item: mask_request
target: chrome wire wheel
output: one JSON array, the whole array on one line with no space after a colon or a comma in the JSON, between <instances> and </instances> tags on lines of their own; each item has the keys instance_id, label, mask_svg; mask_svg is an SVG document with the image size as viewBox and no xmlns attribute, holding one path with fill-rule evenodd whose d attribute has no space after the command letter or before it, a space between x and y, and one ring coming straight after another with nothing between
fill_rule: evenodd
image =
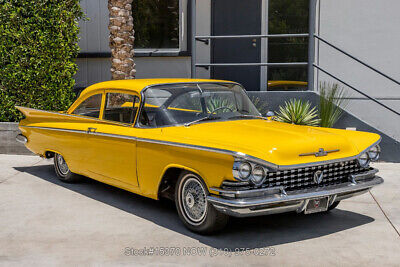
<instances>
[{"instance_id":1,"label":"chrome wire wheel","mask_svg":"<svg viewBox=\"0 0 400 267\"><path fill-rule=\"evenodd\" d=\"M59 154L54 155L56 156L57 165L58 171L59 171L61 175L66 176L69 172L69 168L66 162L63 157Z\"/></svg>"},{"instance_id":2,"label":"chrome wire wheel","mask_svg":"<svg viewBox=\"0 0 400 267\"><path fill-rule=\"evenodd\" d=\"M190 223L194 225L198 225L202 223L206 216L207 212L207 205L206 192L203 186L199 180L195 178L192 174L188 174L185 178L184 182L180 185L181 187L179 191L180 193L179 200L181 208L183 214Z\"/></svg>"}]
</instances>

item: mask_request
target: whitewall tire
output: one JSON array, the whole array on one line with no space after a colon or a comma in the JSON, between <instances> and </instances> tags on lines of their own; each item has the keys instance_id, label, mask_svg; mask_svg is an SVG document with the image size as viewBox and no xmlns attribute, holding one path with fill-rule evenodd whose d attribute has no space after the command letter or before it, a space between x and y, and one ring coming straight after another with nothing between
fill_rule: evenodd
<instances>
[{"instance_id":1,"label":"whitewall tire","mask_svg":"<svg viewBox=\"0 0 400 267\"><path fill-rule=\"evenodd\" d=\"M206 186L202 179L197 175L191 172L183 171L179 177L175 189L175 201L178 214L180 218L188 229L192 230L192 231L204 234L211 233L220 230L227 224L228 216L217 211L207 200L208 191Z\"/></svg>"},{"instance_id":2,"label":"whitewall tire","mask_svg":"<svg viewBox=\"0 0 400 267\"><path fill-rule=\"evenodd\" d=\"M71 172L65 160L61 154L55 153L54 158L54 163L55 171L59 179L64 182L72 183L77 182L81 180L81 176L77 174Z\"/></svg>"}]
</instances>

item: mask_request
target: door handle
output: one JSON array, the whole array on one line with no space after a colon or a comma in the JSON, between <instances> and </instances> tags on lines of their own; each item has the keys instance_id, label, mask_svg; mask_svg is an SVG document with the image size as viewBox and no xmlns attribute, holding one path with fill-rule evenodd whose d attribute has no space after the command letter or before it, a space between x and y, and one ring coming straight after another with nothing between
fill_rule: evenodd
<instances>
[{"instance_id":1,"label":"door handle","mask_svg":"<svg viewBox=\"0 0 400 267\"><path fill-rule=\"evenodd\" d=\"M88 134L93 133L95 133L97 129L98 128L89 127L87 130L87 132Z\"/></svg>"}]
</instances>

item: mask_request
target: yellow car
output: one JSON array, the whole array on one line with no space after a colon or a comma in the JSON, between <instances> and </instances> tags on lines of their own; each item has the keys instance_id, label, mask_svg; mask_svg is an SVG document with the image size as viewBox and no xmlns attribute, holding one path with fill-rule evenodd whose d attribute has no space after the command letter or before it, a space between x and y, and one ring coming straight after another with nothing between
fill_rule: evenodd
<instances>
[{"instance_id":1,"label":"yellow car","mask_svg":"<svg viewBox=\"0 0 400 267\"><path fill-rule=\"evenodd\" d=\"M295 81L277 80L272 80L268 81L268 90L271 91L297 91L302 90L300 91L307 90L308 83L307 82L299 81Z\"/></svg>"},{"instance_id":2,"label":"yellow car","mask_svg":"<svg viewBox=\"0 0 400 267\"><path fill-rule=\"evenodd\" d=\"M77 182L82 175L154 199L169 198L175 201L179 217L188 228L199 233L208 233L224 228L229 216L243 217L294 211L307 213L322 212L335 208L341 200L366 192L374 186L383 183L383 179L376 176L377 170L369 166L370 161L378 160L380 136L372 133L293 125L279 122L261 116L240 84L228 81L193 79L139 79L102 82L88 87L66 112L51 112L22 107L17 107L26 117L19 125L22 134L16 138L33 152L46 158L54 158L55 172L63 182Z\"/></svg>"}]
</instances>

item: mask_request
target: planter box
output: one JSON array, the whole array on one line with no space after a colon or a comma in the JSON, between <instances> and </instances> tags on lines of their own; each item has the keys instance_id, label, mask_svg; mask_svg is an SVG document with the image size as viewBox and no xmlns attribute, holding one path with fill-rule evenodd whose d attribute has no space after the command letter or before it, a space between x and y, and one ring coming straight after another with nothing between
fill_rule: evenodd
<instances>
[{"instance_id":1,"label":"planter box","mask_svg":"<svg viewBox=\"0 0 400 267\"><path fill-rule=\"evenodd\" d=\"M20 133L19 129L18 128L18 123L10 122L0 122L0 154L14 154L29 155L33 155L33 153L28 150L24 145L16 141L15 137Z\"/></svg>"}]
</instances>

